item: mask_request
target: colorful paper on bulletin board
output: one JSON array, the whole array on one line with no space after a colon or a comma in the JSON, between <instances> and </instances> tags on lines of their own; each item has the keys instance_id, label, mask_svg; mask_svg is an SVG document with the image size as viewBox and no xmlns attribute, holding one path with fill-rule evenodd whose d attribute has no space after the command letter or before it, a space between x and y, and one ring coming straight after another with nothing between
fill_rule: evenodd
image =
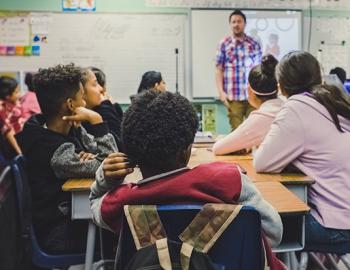
<instances>
[{"instance_id":1,"label":"colorful paper on bulletin board","mask_svg":"<svg viewBox=\"0 0 350 270\"><path fill-rule=\"evenodd\" d=\"M39 56L40 54L40 46L36 45L34 46L32 46L32 55L35 56Z\"/></svg>"},{"instance_id":2,"label":"colorful paper on bulletin board","mask_svg":"<svg viewBox=\"0 0 350 270\"><path fill-rule=\"evenodd\" d=\"M32 46L24 46L24 55L27 56L31 56L32 54Z\"/></svg>"},{"instance_id":3,"label":"colorful paper on bulletin board","mask_svg":"<svg viewBox=\"0 0 350 270\"><path fill-rule=\"evenodd\" d=\"M86 12L96 11L96 0L62 0L62 10L65 11L88 11Z\"/></svg>"},{"instance_id":4,"label":"colorful paper on bulletin board","mask_svg":"<svg viewBox=\"0 0 350 270\"><path fill-rule=\"evenodd\" d=\"M4 46L0 45L0 55L7 55L7 46Z\"/></svg>"},{"instance_id":5,"label":"colorful paper on bulletin board","mask_svg":"<svg viewBox=\"0 0 350 270\"><path fill-rule=\"evenodd\" d=\"M7 53L5 54L10 55L15 55L16 49L16 47L14 46L7 46Z\"/></svg>"},{"instance_id":6,"label":"colorful paper on bulletin board","mask_svg":"<svg viewBox=\"0 0 350 270\"><path fill-rule=\"evenodd\" d=\"M24 54L24 46L16 46L15 49L15 55L19 56L23 56Z\"/></svg>"},{"instance_id":7,"label":"colorful paper on bulletin board","mask_svg":"<svg viewBox=\"0 0 350 270\"><path fill-rule=\"evenodd\" d=\"M216 106L213 104L203 104L202 107L203 131L209 131L211 132L216 133Z\"/></svg>"}]
</instances>

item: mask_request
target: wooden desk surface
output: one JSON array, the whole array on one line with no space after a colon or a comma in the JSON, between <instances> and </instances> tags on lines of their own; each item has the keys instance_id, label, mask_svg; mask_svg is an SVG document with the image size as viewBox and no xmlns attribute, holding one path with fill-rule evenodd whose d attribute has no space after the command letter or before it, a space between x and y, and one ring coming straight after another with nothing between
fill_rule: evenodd
<instances>
[{"instance_id":1,"label":"wooden desk surface","mask_svg":"<svg viewBox=\"0 0 350 270\"><path fill-rule=\"evenodd\" d=\"M280 183L275 181L271 182L256 182L255 184L258 189L261 193L265 200L267 200L280 214L295 213L305 213L309 211L309 207L290 191ZM88 191L94 179L70 179L62 186L62 190L71 192L76 191Z\"/></svg>"},{"instance_id":2,"label":"wooden desk surface","mask_svg":"<svg viewBox=\"0 0 350 270\"><path fill-rule=\"evenodd\" d=\"M253 166L253 159L251 155L230 155L216 156L210 151L205 148L195 148L194 152L191 156L188 166L192 168L200 164L209 162L220 161L239 164L238 165L242 168L247 171L247 175L255 182L275 181L280 182L284 184L311 184L315 181L309 177L302 174L294 173L271 174L265 173L256 173L256 172Z\"/></svg>"},{"instance_id":3,"label":"wooden desk surface","mask_svg":"<svg viewBox=\"0 0 350 270\"><path fill-rule=\"evenodd\" d=\"M306 204L279 182L273 181L275 182L256 182L254 183L259 191L260 191L264 199L268 201L280 214L284 214L307 213L310 209Z\"/></svg>"}]
</instances>

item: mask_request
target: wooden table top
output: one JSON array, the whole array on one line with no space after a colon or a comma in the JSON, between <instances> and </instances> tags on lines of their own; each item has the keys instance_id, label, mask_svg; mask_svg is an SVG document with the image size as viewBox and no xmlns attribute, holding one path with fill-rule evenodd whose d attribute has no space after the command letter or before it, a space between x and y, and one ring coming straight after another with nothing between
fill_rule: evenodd
<instances>
[{"instance_id":1,"label":"wooden table top","mask_svg":"<svg viewBox=\"0 0 350 270\"><path fill-rule=\"evenodd\" d=\"M275 181L271 182L255 182L256 187L261 193L264 199L268 201L280 214L286 214L305 213L309 211L309 207L290 191L280 183ZM72 192L81 191L88 191L94 179L71 179L66 181L62 188L63 191L68 191Z\"/></svg>"},{"instance_id":2,"label":"wooden table top","mask_svg":"<svg viewBox=\"0 0 350 270\"><path fill-rule=\"evenodd\" d=\"M260 191L264 199L268 201L280 214L285 214L306 213L311 210L306 204L279 182L274 181L272 182L256 182L254 183L259 191Z\"/></svg>"},{"instance_id":3,"label":"wooden table top","mask_svg":"<svg viewBox=\"0 0 350 270\"><path fill-rule=\"evenodd\" d=\"M205 148L194 148L194 151L190 158L189 165L192 168L200 164L218 161L233 163L237 164L246 171L248 176L255 182L275 181L280 182L284 184L311 184L315 181L309 177L302 174L296 173L284 173L280 174L260 173L256 172L253 166L253 159L251 155L231 155L215 156L212 151Z\"/></svg>"}]
</instances>

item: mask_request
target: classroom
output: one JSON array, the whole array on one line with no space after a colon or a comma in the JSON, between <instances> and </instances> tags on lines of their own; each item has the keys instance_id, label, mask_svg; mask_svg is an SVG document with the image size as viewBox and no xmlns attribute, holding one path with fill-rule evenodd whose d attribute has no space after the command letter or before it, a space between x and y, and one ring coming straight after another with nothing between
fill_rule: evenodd
<instances>
[{"instance_id":1,"label":"classroom","mask_svg":"<svg viewBox=\"0 0 350 270\"><path fill-rule=\"evenodd\" d=\"M273 269L350 269L350 166L348 161L350 145L350 22L350 2L346 0L65 0L41 1L0 0L0 269Z\"/></svg>"}]
</instances>

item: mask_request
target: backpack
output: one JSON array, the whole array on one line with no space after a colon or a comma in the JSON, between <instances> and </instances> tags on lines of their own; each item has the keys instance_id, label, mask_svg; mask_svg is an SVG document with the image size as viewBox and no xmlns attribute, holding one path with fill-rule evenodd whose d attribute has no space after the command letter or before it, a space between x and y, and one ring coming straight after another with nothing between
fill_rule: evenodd
<instances>
[{"instance_id":1,"label":"backpack","mask_svg":"<svg viewBox=\"0 0 350 270\"><path fill-rule=\"evenodd\" d=\"M206 204L195 217L192 221L179 236L180 242L173 241L167 238L165 231L155 206L153 205L130 205L124 206L124 211L137 251L127 265L125 270L156 270L160 269L171 270L184 269L203 270L224 269L224 267L218 265L214 265L207 253L217 240L238 214L242 206L240 205L218 204Z\"/></svg>"}]
</instances>

